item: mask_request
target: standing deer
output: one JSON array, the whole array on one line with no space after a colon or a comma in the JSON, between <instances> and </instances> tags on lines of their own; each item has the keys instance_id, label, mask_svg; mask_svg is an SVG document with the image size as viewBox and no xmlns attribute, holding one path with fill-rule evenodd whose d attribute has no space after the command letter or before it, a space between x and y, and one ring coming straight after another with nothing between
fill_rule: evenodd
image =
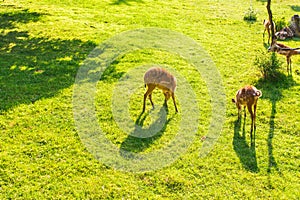
<instances>
[{"instance_id":1,"label":"standing deer","mask_svg":"<svg viewBox=\"0 0 300 200\"><path fill-rule=\"evenodd\" d=\"M146 100L148 95L153 108L154 110L154 105L152 99L152 93L153 91L156 87L162 90L165 97L165 104L167 107L167 101L168 101L170 97L172 97L175 108L176 114L178 111L176 104L175 97L174 93L176 88L176 78L167 71L165 69L158 67L152 67L145 73L144 78L145 87L147 86L148 88L145 94L144 93L143 110L144 113L146 105Z\"/></svg>"},{"instance_id":2,"label":"standing deer","mask_svg":"<svg viewBox=\"0 0 300 200\"><path fill-rule=\"evenodd\" d=\"M265 18L263 22L264 27L263 38L264 40L265 34L266 30L268 34L268 44L270 44L271 30L271 24L269 20L265 20ZM274 32L276 32L275 28L275 24L273 21L274 28Z\"/></svg>"},{"instance_id":3,"label":"standing deer","mask_svg":"<svg viewBox=\"0 0 300 200\"><path fill-rule=\"evenodd\" d=\"M239 121L241 117L242 106L244 106L244 116L246 119L246 113L245 108L247 105L248 110L251 115L251 119L252 121L251 126L251 130L250 135L252 140L252 136L253 128L256 129L256 125L255 121L256 117L256 111L258 98L262 96L262 92L254 87L255 86L246 86L244 87L239 89L236 94L236 99L232 99L232 102L235 103L238 109L238 117Z\"/></svg>"},{"instance_id":4,"label":"standing deer","mask_svg":"<svg viewBox=\"0 0 300 200\"><path fill-rule=\"evenodd\" d=\"M300 54L300 48L291 48L283 44L277 43L276 40L274 40L271 45L268 49L268 51L275 52L277 52L279 54L284 55L286 56L287 64L287 71L291 73L292 71L292 66L291 56L295 55Z\"/></svg>"}]
</instances>

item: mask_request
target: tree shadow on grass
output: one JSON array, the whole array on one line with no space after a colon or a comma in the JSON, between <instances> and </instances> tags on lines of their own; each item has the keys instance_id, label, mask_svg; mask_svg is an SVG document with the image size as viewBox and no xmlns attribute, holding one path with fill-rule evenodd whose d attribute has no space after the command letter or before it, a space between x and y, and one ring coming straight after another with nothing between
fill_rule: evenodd
<instances>
[{"instance_id":1,"label":"tree shadow on grass","mask_svg":"<svg viewBox=\"0 0 300 200\"><path fill-rule=\"evenodd\" d=\"M296 12L300 12L300 6L298 5L290 5L291 9Z\"/></svg>"},{"instance_id":2,"label":"tree shadow on grass","mask_svg":"<svg viewBox=\"0 0 300 200\"><path fill-rule=\"evenodd\" d=\"M283 91L297 85L297 84L293 79L291 75L287 76L281 73L278 73L276 80L270 80L263 78L259 79L255 86L262 91L262 99L268 99L271 103L272 107L271 109L271 113L269 121L269 130L267 142L268 148L268 168L267 170L269 174L273 171L271 170L274 169L277 171L280 171L275 158L273 154L273 146L272 139L274 138L276 111L276 103L281 100Z\"/></svg>"},{"instance_id":3,"label":"tree shadow on grass","mask_svg":"<svg viewBox=\"0 0 300 200\"><path fill-rule=\"evenodd\" d=\"M245 128L246 118L242 118L241 119L237 119L235 122L234 130L233 145L234 149L238 156L244 168L249 171L257 173L259 169L257 165L256 151L255 146L255 142L251 142L251 145L249 146L246 140L246 135ZM240 135L241 127L241 123L242 119L243 119L242 135L241 133ZM254 139L255 137L255 129L254 131Z\"/></svg>"},{"instance_id":4,"label":"tree shadow on grass","mask_svg":"<svg viewBox=\"0 0 300 200\"><path fill-rule=\"evenodd\" d=\"M14 28L20 23L26 23L33 22L37 22L43 16L48 14L45 13L31 12L27 9L22 9L24 10L20 10L12 12L1 13L0 16L0 29L10 29Z\"/></svg>"},{"instance_id":5,"label":"tree shadow on grass","mask_svg":"<svg viewBox=\"0 0 300 200\"><path fill-rule=\"evenodd\" d=\"M40 99L54 96L62 89L69 87L74 83L75 77L80 64L86 57L89 53L96 45L91 42L84 42L80 40L72 39L73 40L51 39L40 37L33 37L26 31L17 31L16 27L21 23L35 22L43 15L35 12L32 13L26 10L14 13L4 13L0 14L0 28L6 31L0 32L0 75L0 113L20 104L30 104Z\"/></svg>"},{"instance_id":6,"label":"tree shadow on grass","mask_svg":"<svg viewBox=\"0 0 300 200\"><path fill-rule=\"evenodd\" d=\"M106 68L101 76L101 77L100 81L101 80L105 82L111 83L119 81L119 79L126 73L124 72L118 72L116 68L116 66L119 62L119 60L114 60L110 65L110 66Z\"/></svg>"},{"instance_id":7,"label":"tree shadow on grass","mask_svg":"<svg viewBox=\"0 0 300 200\"><path fill-rule=\"evenodd\" d=\"M150 131L153 130L157 130L157 128L161 128L154 136L145 138L141 138L133 136L134 135L140 135L139 130L140 132L140 129L136 127L133 131L124 141L121 145L120 150L120 154L125 157L128 156L127 152L131 153L132 152L136 153L141 152L148 148L163 135L169 122L174 118L172 117L168 118L167 120L166 107L162 106L158 114L158 118L146 129ZM138 117L136 121L136 125L142 127L146 118L149 116L149 113L141 113Z\"/></svg>"}]
</instances>

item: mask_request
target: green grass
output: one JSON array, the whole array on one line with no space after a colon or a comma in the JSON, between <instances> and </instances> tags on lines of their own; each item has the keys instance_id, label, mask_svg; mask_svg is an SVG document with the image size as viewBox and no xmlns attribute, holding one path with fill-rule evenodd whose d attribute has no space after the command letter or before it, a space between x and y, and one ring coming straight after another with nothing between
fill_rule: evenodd
<instances>
[{"instance_id":1,"label":"green grass","mask_svg":"<svg viewBox=\"0 0 300 200\"><path fill-rule=\"evenodd\" d=\"M300 195L299 185L300 153L300 110L300 76L294 70L300 70L300 57L293 56L293 76L287 76L284 56L277 56L283 63L278 81L264 81L259 70L253 63L259 50L266 51L262 36L263 30L262 20L268 17L265 1L253 1L253 7L257 13L257 22L249 23L243 20L244 14L250 6L248 1L238 1L205 0L193 1L120 0L86 1L72 0L49 1L6 0L0 3L0 189L0 199L123 199L282 199L297 199ZM178 101L180 113L176 115L171 101L169 101L169 111L161 131L151 138L137 138L130 136L115 123L111 105L114 90L118 87L119 79L137 67L153 63L165 66L184 77L193 89L200 112L199 117L198 129L191 145L175 162L155 171L137 173L120 171L95 159L82 142L75 124L72 105L74 83L78 69L93 49L102 42L122 32L145 27L166 28L183 34L193 39L209 53L221 75L226 94L226 119L220 136L210 153L204 158L199 157L203 136L207 135L212 113L211 101L206 83L192 64L185 59L175 54L157 49L146 49L129 52L123 56L119 56L107 69L98 83L95 102L97 119L106 134L106 138L118 148L143 155L163 148L173 140L179 128L184 106L182 102ZM230 102L237 90L245 84L252 84L262 91L264 95L258 100L256 139L255 146L250 146L250 117L237 123L237 108ZM134 122L140 117L139 124L145 128L150 127L159 118L164 96L159 91L155 91L153 99L157 109L149 114L150 105L147 101L147 112L140 116L144 90L141 76L141 85L131 95L129 105L129 117ZM289 20L299 6L299 2L295 0L272 1L273 16L277 19L284 17ZM299 47L299 39L282 42L292 47ZM178 97L180 89L182 85L178 84Z\"/></svg>"}]
</instances>

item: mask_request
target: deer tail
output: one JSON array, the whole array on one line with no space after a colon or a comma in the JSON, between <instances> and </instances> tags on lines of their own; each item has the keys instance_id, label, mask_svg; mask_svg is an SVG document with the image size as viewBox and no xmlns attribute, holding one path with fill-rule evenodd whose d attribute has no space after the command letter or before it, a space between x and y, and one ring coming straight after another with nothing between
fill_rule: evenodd
<instances>
[{"instance_id":1,"label":"deer tail","mask_svg":"<svg viewBox=\"0 0 300 200\"><path fill-rule=\"evenodd\" d=\"M258 90L255 92L255 96L260 97L262 96L262 92L259 90Z\"/></svg>"}]
</instances>

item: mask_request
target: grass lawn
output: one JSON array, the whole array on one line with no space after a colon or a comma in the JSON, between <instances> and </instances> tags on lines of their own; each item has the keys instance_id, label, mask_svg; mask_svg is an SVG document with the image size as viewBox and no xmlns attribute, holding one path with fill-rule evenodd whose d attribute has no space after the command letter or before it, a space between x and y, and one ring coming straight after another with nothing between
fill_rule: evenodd
<instances>
[{"instance_id":1,"label":"grass lawn","mask_svg":"<svg viewBox=\"0 0 300 200\"><path fill-rule=\"evenodd\" d=\"M173 1L141 0L41 0L37 1L21 0L6 0L0 3L0 199L290 199L299 199L300 195L300 56L293 56L293 76L287 76L285 57L277 55L282 64L280 71L281 75L277 81L266 81L253 63L260 51L266 52L267 44L263 40L263 19L267 19L266 0L251 1L259 19L255 22L245 22L243 18L250 5L250 1L240 0L223 1L219 0ZM169 113L163 106L164 97L159 89L152 94L156 108L152 111L148 100L145 114L141 114L144 93L143 72L152 64L163 66L176 75L178 82L176 94L179 112L175 114L172 100L168 101ZM248 112L246 120L237 121L237 108L230 102L238 89L247 84L253 84L264 93L258 101L256 137L254 146L250 144L250 118ZM117 40L120 35L136 30L151 30L162 30L181 35L183 39L164 40L165 48L154 48L157 44L150 39L133 35L130 42ZM272 11L275 19L285 18L286 22L299 11L299 0L272 1ZM90 79L79 79L77 72L88 69L90 63L101 63L94 54L108 62L107 66L86 71ZM77 119L90 119L86 108L92 108L97 125L82 124L87 130L86 135L79 130ZM148 48L131 49L118 56L107 42L115 38L120 51L125 46L137 44ZM201 47L207 60L193 60L195 47ZM300 47L300 38L281 42L292 47ZM204 73L197 71L197 64L215 66L215 72L209 67ZM200 156L201 150L210 141L214 142L207 154ZM104 139L93 132L100 126L106 143L92 143ZM90 99L81 94L93 89L95 98ZM211 90L209 83L216 83L225 90ZM223 129L210 136L211 130L221 123ZM75 89L82 83L87 83L85 91ZM139 135L142 127L146 134L153 134L150 138ZM81 98L82 103L79 108L74 101ZM223 116L220 121L213 117L219 113ZM116 56L109 60L105 53L112 49L108 56ZM147 161L147 155L153 155L154 160ZM110 152L106 144L115 148ZM155 134L146 131L156 130ZM219 107L218 102L225 104ZM145 161L145 167L140 165Z\"/></svg>"}]
</instances>

